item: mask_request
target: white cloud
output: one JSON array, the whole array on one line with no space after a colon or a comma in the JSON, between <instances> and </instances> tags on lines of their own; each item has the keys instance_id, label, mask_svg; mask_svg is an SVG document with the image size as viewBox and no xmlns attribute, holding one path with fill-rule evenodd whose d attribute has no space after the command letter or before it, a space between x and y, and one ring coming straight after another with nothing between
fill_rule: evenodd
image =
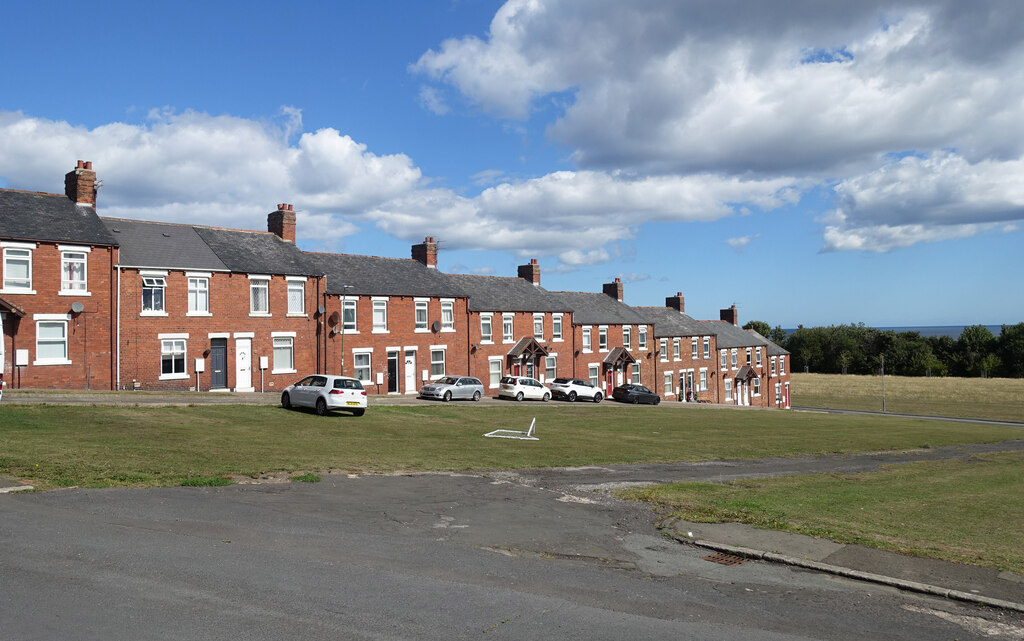
<instances>
[{"instance_id":1,"label":"white cloud","mask_svg":"<svg viewBox=\"0 0 1024 641\"><path fill-rule=\"evenodd\" d=\"M450 108L446 103L441 93L437 88L428 86L422 86L420 90L419 97L420 104L433 113L437 115L444 115L450 112Z\"/></svg>"},{"instance_id":2,"label":"white cloud","mask_svg":"<svg viewBox=\"0 0 1024 641\"><path fill-rule=\"evenodd\" d=\"M753 240L758 238L762 235L759 233L740 237L729 238L725 242L730 245L737 253L741 253L743 248Z\"/></svg>"},{"instance_id":3,"label":"white cloud","mask_svg":"<svg viewBox=\"0 0 1024 641\"><path fill-rule=\"evenodd\" d=\"M620 273L619 276L623 281L628 283L644 281L650 279L650 274L644 273L630 273L624 274Z\"/></svg>"}]
</instances>

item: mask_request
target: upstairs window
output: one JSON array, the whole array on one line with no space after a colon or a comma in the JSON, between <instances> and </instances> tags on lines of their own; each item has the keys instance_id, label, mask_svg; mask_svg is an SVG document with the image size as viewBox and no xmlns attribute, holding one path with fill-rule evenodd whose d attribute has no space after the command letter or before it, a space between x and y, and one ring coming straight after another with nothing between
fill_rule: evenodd
<instances>
[{"instance_id":1,"label":"upstairs window","mask_svg":"<svg viewBox=\"0 0 1024 641\"><path fill-rule=\"evenodd\" d=\"M647 348L647 326L640 326L638 334L638 349L643 350Z\"/></svg>"},{"instance_id":2,"label":"upstairs window","mask_svg":"<svg viewBox=\"0 0 1024 641\"><path fill-rule=\"evenodd\" d=\"M342 330L348 332L357 332L357 318L356 314L357 302L356 300L343 300L342 319Z\"/></svg>"},{"instance_id":3,"label":"upstairs window","mask_svg":"<svg viewBox=\"0 0 1024 641\"><path fill-rule=\"evenodd\" d=\"M387 300L373 300L373 332L387 332Z\"/></svg>"},{"instance_id":4,"label":"upstairs window","mask_svg":"<svg viewBox=\"0 0 1024 641\"><path fill-rule=\"evenodd\" d=\"M785 357L786 356L783 355L779 356L779 365L780 375L785 375L786 371L785 366Z\"/></svg>"},{"instance_id":5,"label":"upstairs window","mask_svg":"<svg viewBox=\"0 0 1024 641\"><path fill-rule=\"evenodd\" d=\"M143 277L142 302L142 312L160 313L165 311L164 295L166 286L166 281L164 277L151 276L149 277Z\"/></svg>"},{"instance_id":6,"label":"upstairs window","mask_svg":"<svg viewBox=\"0 0 1024 641\"><path fill-rule=\"evenodd\" d=\"M305 314L305 302L304 298L305 292L305 284L303 281L289 280L287 285L288 307L288 314L301 315Z\"/></svg>"},{"instance_id":7,"label":"upstairs window","mask_svg":"<svg viewBox=\"0 0 1024 641\"><path fill-rule=\"evenodd\" d=\"M680 360L681 356L681 342L679 338L673 338L673 360Z\"/></svg>"},{"instance_id":8,"label":"upstairs window","mask_svg":"<svg viewBox=\"0 0 1024 641\"><path fill-rule=\"evenodd\" d=\"M660 339L660 344L659 348L660 360L664 361L668 361L667 354L667 339L662 338L664 339Z\"/></svg>"},{"instance_id":9,"label":"upstairs window","mask_svg":"<svg viewBox=\"0 0 1024 641\"><path fill-rule=\"evenodd\" d=\"M697 360L699 356L698 353L698 338L694 337L691 340L691 356L693 360Z\"/></svg>"},{"instance_id":10,"label":"upstairs window","mask_svg":"<svg viewBox=\"0 0 1024 641\"><path fill-rule=\"evenodd\" d=\"M533 326L534 338L538 341L544 341L544 316L541 314L537 315L534 315L533 322Z\"/></svg>"},{"instance_id":11,"label":"upstairs window","mask_svg":"<svg viewBox=\"0 0 1024 641\"><path fill-rule=\"evenodd\" d=\"M552 332L553 341L560 341L563 339L562 334L562 317L559 313L553 316L553 334Z\"/></svg>"},{"instance_id":12,"label":"upstairs window","mask_svg":"<svg viewBox=\"0 0 1024 641\"><path fill-rule=\"evenodd\" d=\"M746 365L751 367L752 363L752 349L749 347L745 349L746 361Z\"/></svg>"},{"instance_id":13,"label":"upstairs window","mask_svg":"<svg viewBox=\"0 0 1024 641\"><path fill-rule=\"evenodd\" d=\"M442 331L454 331L454 302L450 301L441 301L441 325Z\"/></svg>"},{"instance_id":14,"label":"upstairs window","mask_svg":"<svg viewBox=\"0 0 1024 641\"><path fill-rule=\"evenodd\" d=\"M756 351L756 365L759 369L762 365L762 348L757 346Z\"/></svg>"},{"instance_id":15,"label":"upstairs window","mask_svg":"<svg viewBox=\"0 0 1024 641\"><path fill-rule=\"evenodd\" d=\"M87 291L87 251L61 251L61 292L72 292L74 293Z\"/></svg>"},{"instance_id":16,"label":"upstairs window","mask_svg":"<svg viewBox=\"0 0 1024 641\"><path fill-rule=\"evenodd\" d=\"M631 332L630 327L626 326L622 327L623 339L623 348L628 351L632 349L631 342Z\"/></svg>"},{"instance_id":17,"label":"upstairs window","mask_svg":"<svg viewBox=\"0 0 1024 641\"><path fill-rule=\"evenodd\" d=\"M208 278L194 277L188 278L188 313L199 314L209 313L209 282Z\"/></svg>"},{"instance_id":18,"label":"upstairs window","mask_svg":"<svg viewBox=\"0 0 1024 641\"><path fill-rule=\"evenodd\" d=\"M599 342L599 351L607 351L608 347L608 331L607 327L599 327L599 332L598 336Z\"/></svg>"},{"instance_id":19,"label":"upstairs window","mask_svg":"<svg viewBox=\"0 0 1024 641\"><path fill-rule=\"evenodd\" d=\"M415 331L428 331L428 301L415 301Z\"/></svg>"},{"instance_id":20,"label":"upstairs window","mask_svg":"<svg viewBox=\"0 0 1024 641\"><path fill-rule=\"evenodd\" d=\"M10 291L23 290L27 292L32 290L32 250L24 248L13 248L9 247L3 249L3 256L4 262L3 266L4 272L3 288Z\"/></svg>"},{"instance_id":21,"label":"upstairs window","mask_svg":"<svg viewBox=\"0 0 1024 641\"><path fill-rule=\"evenodd\" d=\"M488 315L484 316L481 316L481 342L492 342L493 338L492 317Z\"/></svg>"},{"instance_id":22,"label":"upstairs window","mask_svg":"<svg viewBox=\"0 0 1024 641\"><path fill-rule=\"evenodd\" d=\"M507 315L503 317L503 342L510 343L514 341L514 333L513 316Z\"/></svg>"},{"instance_id":23,"label":"upstairs window","mask_svg":"<svg viewBox=\"0 0 1024 641\"><path fill-rule=\"evenodd\" d=\"M591 327L587 326L582 328L582 350L590 352L592 347L591 332Z\"/></svg>"},{"instance_id":24,"label":"upstairs window","mask_svg":"<svg viewBox=\"0 0 1024 641\"><path fill-rule=\"evenodd\" d=\"M254 314L269 315L269 279L252 279L250 282L250 303L251 301L250 313Z\"/></svg>"},{"instance_id":25,"label":"upstairs window","mask_svg":"<svg viewBox=\"0 0 1024 641\"><path fill-rule=\"evenodd\" d=\"M710 359L710 337L703 337L703 359Z\"/></svg>"}]
</instances>

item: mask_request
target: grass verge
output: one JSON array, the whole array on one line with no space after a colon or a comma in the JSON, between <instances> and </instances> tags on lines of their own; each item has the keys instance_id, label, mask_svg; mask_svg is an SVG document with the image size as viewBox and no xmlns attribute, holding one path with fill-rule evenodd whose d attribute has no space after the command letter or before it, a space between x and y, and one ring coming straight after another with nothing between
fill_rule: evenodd
<instances>
[{"instance_id":1,"label":"grass verge","mask_svg":"<svg viewBox=\"0 0 1024 641\"><path fill-rule=\"evenodd\" d=\"M885 376L886 411L896 413L1019 421L1024 421L1024 379L999 379ZM882 411L882 378L877 376L792 373L791 378L793 404L797 406L874 411Z\"/></svg>"},{"instance_id":2,"label":"grass verge","mask_svg":"<svg viewBox=\"0 0 1024 641\"><path fill-rule=\"evenodd\" d=\"M696 522L741 522L765 529L775 529L821 537L843 543L855 543L902 553L972 564L1024 574L1024 550L1019 543L1024 527L1024 501L1019 480L1024 469L1024 452L1009 452L975 457L967 461L922 462L887 467L877 472L854 474L823 474L743 480L725 484L685 483L622 491L624 496L666 507L674 517Z\"/></svg>"},{"instance_id":3,"label":"grass verge","mask_svg":"<svg viewBox=\"0 0 1024 641\"><path fill-rule=\"evenodd\" d=\"M869 416L843 416L800 412L691 409L666 407L602 405L536 404L489 408L453 404L372 408L360 419L344 414L324 417L267 406L124 407L76 407L37 405L9 405L0 412L0 474L31 480L37 487L178 485L191 478L254 476L269 472L344 470L353 472L491 469L746 458L901 449L975 442L991 442L1024 437L1019 428L948 423ZM536 416L538 442L481 438L494 428L525 429Z\"/></svg>"}]
</instances>

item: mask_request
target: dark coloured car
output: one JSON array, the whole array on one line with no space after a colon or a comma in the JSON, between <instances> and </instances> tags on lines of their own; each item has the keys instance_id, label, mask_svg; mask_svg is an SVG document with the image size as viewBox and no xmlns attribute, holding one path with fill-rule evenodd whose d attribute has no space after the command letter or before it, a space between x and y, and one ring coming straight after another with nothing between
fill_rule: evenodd
<instances>
[{"instance_id":1,"label":"dark coloured car","mask_svg":"<svg viewBox=\"0 0 1024 641\"><path fill-rule=\"evenodd\" d=\"M627 384L614 388L612 395L613 399L620 402L635 404L649 404L656 405L660 403L661 397L642 385L631 384Z\"/></svg>"}]
</instances>

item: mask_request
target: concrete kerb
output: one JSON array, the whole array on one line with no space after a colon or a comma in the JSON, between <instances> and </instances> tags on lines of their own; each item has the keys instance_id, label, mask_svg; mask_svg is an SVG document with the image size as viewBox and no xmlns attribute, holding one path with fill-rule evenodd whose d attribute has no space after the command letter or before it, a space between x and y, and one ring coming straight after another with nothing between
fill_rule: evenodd
<instances>
[{"instance_id":1,"label":"concrete kerb","mask_svg":"<svg viewBox=\"0 0 1024 641\"><path fill-rule=\"evenodd\" d=\"M786 555L778 554L750 548L729 545L682 536L670 528L662 529L679 542L733 555L762 560L808 569L845 577L889 586L904 590L936 596L1024 613L1024 604L1017 603L932 585L847 568Z\"/></svg>"}]
</instances>

